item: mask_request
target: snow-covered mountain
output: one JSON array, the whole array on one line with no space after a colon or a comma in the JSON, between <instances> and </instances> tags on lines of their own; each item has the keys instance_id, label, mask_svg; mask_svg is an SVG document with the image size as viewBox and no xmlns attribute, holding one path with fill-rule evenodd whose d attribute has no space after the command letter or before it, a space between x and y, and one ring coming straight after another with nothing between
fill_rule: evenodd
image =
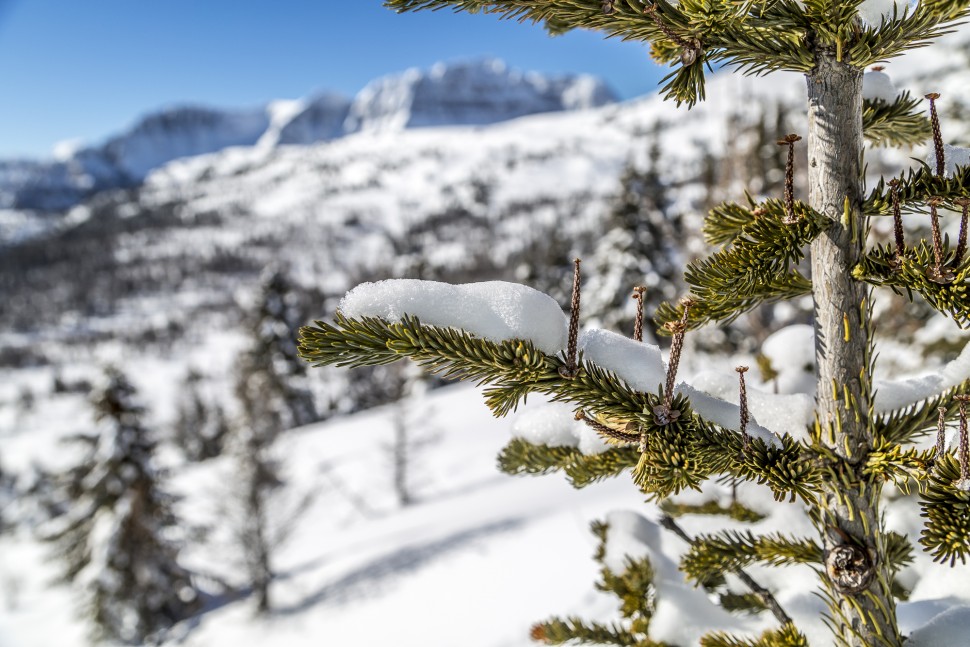
<instances>
[{"instance_id":1,"label":"snow-covered mountain","mask_svg":"<svg viewBox=\"0 0 970 647\"><path fill-rule=\"evenodd\" d=\"M395 131L409 128L491 124L531 114L598 107L616 101L616 97L603 81L587 75L550 76L513 70L498 60L485 60L436 65L429 71L413 69L372 82L352 100L334 93L324 93L301 101L275 101L262 108L239 111L192 106L174 107L147 115L131 128L94 147L61 147L54 161L0 160L0 208L52 211L67 209L100 190L137 186L149 172L173 160L215 152L237 146L308 145L358 132Z\"/></svg>"},{"instance_id":2,"label":"snow-covered mountain","mask_svg":"<svg viewBox=\"0 0 970 647\"><path fill-rule=\"evenodd\" d=\"M452 65L437 64L428 72L413 69L374 81L359 93L352 104L345 126L346 132L383 132L443 125L486 125L532 114L592 108L615 102L617 97L602 80L586 75L547 76L536 73L523 73L509 68L499 60L488 59Z\"/></svg>"}]
</instances>

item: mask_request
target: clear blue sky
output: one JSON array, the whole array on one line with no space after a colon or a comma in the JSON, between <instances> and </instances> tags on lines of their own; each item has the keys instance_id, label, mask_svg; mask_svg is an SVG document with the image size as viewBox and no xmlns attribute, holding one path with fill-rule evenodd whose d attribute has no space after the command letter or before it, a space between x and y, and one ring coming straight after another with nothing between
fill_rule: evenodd
<instances>
[{"instance_id":1,"label":"clear blue sky","mask_svg":"<svg viewBox=\"0 0 970 647\"><path fill-rule=\"evenodd\" d=\"M550 39L541 28L481 15L454 14L448 11L397 14L381 6L381 0L0 0L0 158L15 156L46 156L57 141L78 138L94 143L127 126L143 114L163 105L190 103L227 107L251 107L275 98L298 98L326 88L351 95L373 78L413 66L427 67L440 60L486 56L500 57L516 68L549 72L588 72L602 76L625 98L653 91L663 72L649 61L645 47L581 31Z\"/></svg>"}]
</instances>

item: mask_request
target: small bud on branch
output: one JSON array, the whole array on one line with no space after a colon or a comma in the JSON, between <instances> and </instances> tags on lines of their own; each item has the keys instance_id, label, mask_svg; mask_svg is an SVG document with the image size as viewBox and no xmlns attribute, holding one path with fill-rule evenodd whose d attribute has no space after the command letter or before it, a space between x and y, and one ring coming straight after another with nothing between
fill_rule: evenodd
<instances>
[{"instance_id":1,"label":"small bud on branch","mask_svg":"<svg viewBox=\"0 0 970 647\"><path fill-rule=\"evenodd\" d=\"M655 422L661 426L668 424L679 418L680 412L672 409L673 392L686 330L690 307L694 302L693 298L687 297L682 300L683 312L680 321L667 322L663 327L673 335L670 351L669 361L664 390L664 400L662 404L654 408L654 414Z\"/></svg>"},{"instance_id":2,"label":"small bud on branch","mask_svg":"<svg viewBox=\"0 0 970 647\"><path fill-rule=\"evenodd\" d=\"M643 342L643 325L644 303L644 294L647 289L643 286L636 286L631 297L637 301L635 322L634 325L634 340Z\"/></svg>"},{"instance_id":3,"label":"small bud on branch","mask_svg":"<svg viewBox=\"0 0 970 647\"><path fill-rule=\"evenodd\" d=\"M940 461L946 452L945 441L945 417L947 409L945 406L939 406L938 411L937 432L935 450L934 460Z\"/></svg>"},{"instance_id":4,"label":"small bud on branch","mask_svg":"<svg viewBox=\"0 0 970 647\"><path fill-rule=\"evenodd\" d=\"M794 143L803 139L795 134L790 134L785 137L776 143L781 146L788 146L788 153L785 177L785 209L786 215L783 221L784 224L789 225L798 223L794 211Z\"/></svg>"},{"instance_id":5,"label":"small bud on branch","mask_svg":"<svg viewBox=\"0 0 970 647\"><path fill-rule=\"evenodd\" d=\"M899 196L899 182L896 178L889 182L891 190L895 242L896 248L896 260L901 261L905 252L904 235L901 216L901 212Z\"/></svg>"},{"instance_id":6,"label":"small bud on branch","mask_svg":"<svg viewBox=\"0 0 970 647\"><path fill-rule=\"evenodd\" d=\"M939 284L951 284L955 277L954 273L944 266L942 237L938 220L937 208L942 202L942 198L935 196L928 199L928 203L931 211L931 222L933 241L933 247L935 264L926 270L926 275L929 280Z\"/></svg>"},{"instance_id":7,"label":"small bud on branch","mask_svg":"<svg viewBox=\"0 0 970 647\"><path fill-rule=\"evenodd\" d=\"M945 161L944 148L939 119L935 104L935 100L942 96L938 93L930 93L924 96L930 103L931 122L933 137L936 162L936 174L941 177L944 175L945 167Z\"/></svg>"},{"instance_id":8,"label":"small bud on branch","mask_svg":"<svg viewBox=\"0 0 970 647\"><path fill-rule=\"evenodd\" d=\"M960 480L961 488L966 487L970 487L970 442L968 442L968 433L966 404L970 399L970 395L957 395L954 399L958 400L959 404L960 421L959 430L959 446L958 457L960 465Z\"/></svg>"},{"instance_id":9,"label":"small bud on branch","mask_svg":"<svg viewBox=\"0 0 970 647\"><path fill-rule=\"evenodd\" d=\"M749 420L749 415L744 374L750 369L746 366L737 366L736 370L739 376L739 396L740 418L740 429L742 436L743 450L746 454L750 449L750 438L747 432L747 427Z\"/></svg>"},{"instance_id":10,"label":"small bud on branch","mask_svg":"<svg viewBox=\"0 0 970 647\"><path fill-rule=\"evenodd\" d=\"M574 269L571 300L571 304L566 361L566 365L560 368L559 372L562 377L569 379L575 378L578 372L577 357L580 304L580 295L581 273L580 268L581 260L577 257L574 261Z\"/></svg>"},{"instance_id":11,"label":"small bud on branch","mask_svg":"<svg viewBox=\"0 0 970 647\"><path fill-rule=\"evenodd\" d=\"M970 205L970 198L959 198L953 201L958 205L962 207L961 222L958 240L958 245L956 249L956 257L955 261L957 265L961 264L967 247L967 228Z\"/></svg>"}]
</instances>

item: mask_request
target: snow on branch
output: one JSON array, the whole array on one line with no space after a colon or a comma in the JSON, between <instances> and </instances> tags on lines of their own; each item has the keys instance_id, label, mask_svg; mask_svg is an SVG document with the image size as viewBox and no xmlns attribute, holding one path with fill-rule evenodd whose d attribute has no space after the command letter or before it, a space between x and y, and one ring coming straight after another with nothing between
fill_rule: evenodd
<instances>
[{"instance_id":1,"label":"snow on branch","mask_svg":"<svg viewBox=\"0 0 970 647\"><path fill-rule=\"evenodd\" d=\"M902 409L936 396L970 379L970 343L968 343L958 357L934 373L924 376L891 381L875 381L874 409L876 413L880 414Z\"/></svg>"},{"instance_id":2,"label":"snow on branch","mask_svg":"<svg viewBox=\"0 0 970 647\"><path fill-rule=\"evenodd\" d=\"M423 324L459 328L489 341L498 342L510 339L530 340L540 351L553 356L567 347L567 320L560 306L548 295L520 284L496 281L456 285L440 282L409 279L392 279L378 282L361 284L347 293L337 308L346 318L379 317L387 321L400 320L405 314L417 317Z\"/></svg>"}]
</instances>

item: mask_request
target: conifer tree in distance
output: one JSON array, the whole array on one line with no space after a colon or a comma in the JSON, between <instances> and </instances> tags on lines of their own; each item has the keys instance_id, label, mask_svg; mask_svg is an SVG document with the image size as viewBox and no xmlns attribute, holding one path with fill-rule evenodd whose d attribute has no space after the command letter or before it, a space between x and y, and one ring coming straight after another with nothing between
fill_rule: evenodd
<instances>
[{"instance_id":1,"label":"conifer tree in distance","mask_svg":"<svg viewBox=\"0 0 970 647\"><path fill-rule=\"evenodd\" d=\"M315 422L319 417L312 393L307 385L306 366L299 358L296 338L303 322L298 294L281 268L271 268L262 279L255 307L249 315L247 327L250 333L249 345L240 359L237 392L243 401L259 399L261 411L272 412L283 430Z\"/></svg>"},{"instance_id":2,"label":"conifer tree in distance","mask_svg":"<svg viewBox=\"0 0 970 647\"><path fill-rule=\"evenodd\" d=\"M193 369L187 373L177 406L176 417L173 427L172 439L189 461L202 461L221 455L229 431L229 424L224 409L217 404L210 404L203 396L202 390L204 381L202 374Z\"/></svg>"},{"instance_id":3,"label":"conifer tree in distance","mask_svg":"<svg viewBox=\"0 0 970 647\"><path fill-rule=\"evenodd\" d=\"M620 176L620 189L611 206L603 231L587 263L591 269L584 312L591 320L598 321L601 327L616 331L633 331L636 309L630 290L635 286L647 287L640 296L647 311L651 312L663 301L673 299L677 293L681 268L677 241L683 237L681 218L670 213L666 187L659 173L660 154L658 134L655 129L651 134L647 167L641 170L634 162L628 162Z\"/></svg>"},{"instance_id":4,"label":"conifer tree in distance","mask_svg":"<svg viewBox=\"0 0 970 647\"><path fill-rule=\"evenodd\" d=\"M63 514L51 520L43 538L53 543L58 557L63 561L62 576L83 591L83 613L93 621L95 639L128 644L143 644L149 637L198 611L202 603L187 571L178 564L178 547L166 534L178 524L172 508L175 499L163 490L163 477L155 465L156 440L143 422L144 410L137 402L136 390L121 372L108 368L105 386L94 394L92 402L99 431L73 439L88 447L82 461L67 471L54 477L54 495Z\"/></svg>"},{"instance_id":5,"label":"conifer tree in distance","mask_svg":"<svg viewBox=\"0 0 970 647\"><path fill-rule=\"evenodd\" d=\"M296 334L301 322L298 297L282 270L272 269L264 276L254 311L250 315L251 342L240 358L235 393L241 406L241 418L232 440L234 457L238 468L235 481L235 494L239 504L234 527L249 580L256 600L257 614L271 610L270 586L274 575L272 555L282 540L290 520L280 521L278 497L284 482L279 461L274 448L279 437L285 430L315 421L317 414L312 394L306 386L306 368L297 355Z\"/></svg>"},{"instance_id":6,"label":"conifer tree in distance","mask_svg":"<svg viewBox=\"0 0 970 647\"><path fill-rule=\"evenodd\" d=\"M922 0L914 6L869 0L756 0L718 3L694 0L389 0L384 4L400 11L450 8L539 22L556 34L582 27L625 39L650 42L653 58L672 67L661 92L689 108L703 99L706 68L731 63L749 75L784 70L804 74L807 86L808 132L779 139L787 155L784 196L752 204L721 204L710 211L703 232L717 252L688 266L684 276L691 298L658 308L659 332L673 336L667 380L655 390L632 388L615 374L575 352L580 298L577 271L567 350L547 355L528 339L486 340L460 328L426 325L407 313L399 320L337 315L335 325L322 322L303 331L302 355L317 364L368 365L409 357L436 371L488 383L485 402L497 416L509 413L532 391L567 402L614 447L598 455L513 440L499 459L504 470L514 473L544 473L561 469L577 487L630 470L637 488L656 502L714 478L738 479L770 487L776 499L801 500L815 532L809 537L729 531L691 538L680 568L698 584L736 574L781 626L753 639L713 631L701 639L703 647L804 647L808 641L766 589L741 575L744 566L808 564L817 574L833 645L899 647L905 642L897 620L895 576L913 557L908 538L888 532L882 515L885 483L919 490L922 516L920 547L942 563L965 562L970 548L970 458L965 409L970 380L883 414L875 411L873 392L872 286L883 286L912 299L919 298L960 325L970 324L969 260L964 234L956 246L941 235L938 219L945 209L966 215L970 197L970 164L954 162L968 152L945 146L935 107L939 94L927 95L930 121L920 101L903 92L894 98L863 99L864 70L934 40L970 15L969 0ZM699 398L674 391L677 362L686 332L704 325L727 323L761 304L813 296L817 390L814 421L801 439L786 435L772 443L746 433L743 370L740 366L740 424L734 427L702 417ZM865 144L888 146L921 144L930 136L932 122L934 162L864 189ZM567 622L545 625L534 637L548 643L649 644L615 629ZM919 449L913 443L960 413L961 451ZM796 145L808 149L808 200L796 200L792 169ZM895 245L869 241L869 220L894 218ZM929 217L934 239L904 241L904 221L922 224Z\"/></svg>"}]
</instances>

